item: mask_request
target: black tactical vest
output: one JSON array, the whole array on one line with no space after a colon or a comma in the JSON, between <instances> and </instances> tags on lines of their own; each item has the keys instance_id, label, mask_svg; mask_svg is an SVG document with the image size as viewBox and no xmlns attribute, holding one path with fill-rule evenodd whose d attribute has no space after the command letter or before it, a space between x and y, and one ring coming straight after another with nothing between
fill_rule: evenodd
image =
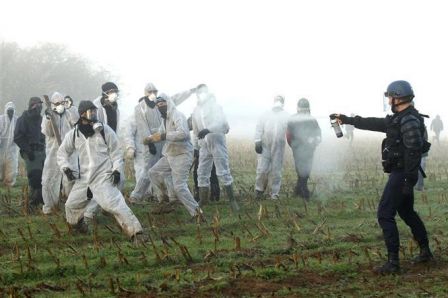
<instances>
[{"instance_id":1,"label":"black tactical vest","mask_svg":"<svg viewBox=\"0 0 448 298\"><path fill-rule=\"evenodd\" d=\"M423 138L426 129L424 124L423 115L419 114L418 111L412 108L403 113L399 113L392 115L388 115L386 118L386 137L382 143L382 161L383 169L385 173L391 173L392 170L401 169L405 168L404 162L404 158L405 148L401 134L401 121L404 116L411 114L418 118L421 124L420 128L421 132ZM425 153L429 151L430 143L423 139L422 153Z\"/></svg>"}]
</instances>

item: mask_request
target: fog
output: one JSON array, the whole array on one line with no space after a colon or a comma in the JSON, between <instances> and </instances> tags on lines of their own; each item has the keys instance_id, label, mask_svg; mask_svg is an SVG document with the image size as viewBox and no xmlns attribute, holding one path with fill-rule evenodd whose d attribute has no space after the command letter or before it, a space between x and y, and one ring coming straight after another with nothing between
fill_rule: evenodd
<instances>
[{"instance_id":1,"label":"fog","mask_svg":"<svg viewBox=\"0 0 448 298\"><path fill-rule=\"evenodd\" d=\"M231 127L230 135L253 137L257 117L271 108L274 95L281 94L286 98L285 109L293 115L298 98L305 97L311 101L311 113L318 118L325 138L334 137L327 117L331 112L352 113L369 116L384 116L382 109L382 95L389 82L400 79L409 80L414 87L417 108L423 113L433 116L439 113L444 121L448 116L445 94L448 45L445 37L448 26L444 1L166 1L5 1L1 0L0 39L14 41L25 47L44 42L53 42L67 45L70 50L86 57L105 68L118 78L121 91L121 108L126 119L141 96L146 82L153 82L160 91L173 94L206 82L224 109ZM196 101L194 96L178 108L186 114L191 114Z\"/></svg>"}]
</instances>

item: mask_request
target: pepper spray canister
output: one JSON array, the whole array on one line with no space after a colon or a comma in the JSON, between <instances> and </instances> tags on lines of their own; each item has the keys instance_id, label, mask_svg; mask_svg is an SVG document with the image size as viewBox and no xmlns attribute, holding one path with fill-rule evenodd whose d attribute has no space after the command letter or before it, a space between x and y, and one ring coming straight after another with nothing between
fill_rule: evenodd
<instances>
[{"instance_id":1,"label":"pepper spray canister","mask_svg":"<svg viewBox=\"0 0 448 298\"><path fill-rule=\"evenodd\" d=\"M338 120L336 116L336 114L331 114L330 117L330 121L331 125L333 128L337 137L339 138L343 137L343 133L340 125L339 124Z\"/></svg>"}]
</instances>

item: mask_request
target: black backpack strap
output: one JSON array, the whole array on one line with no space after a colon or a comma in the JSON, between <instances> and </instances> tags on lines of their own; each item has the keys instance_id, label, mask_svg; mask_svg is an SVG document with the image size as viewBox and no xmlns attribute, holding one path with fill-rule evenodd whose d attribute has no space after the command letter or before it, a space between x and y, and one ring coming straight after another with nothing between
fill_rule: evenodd
<instances>
[{"instance_id":1,"label":"black backpack strap","mask_svg":"<svg viewBox=\"0 0 448 298\"><path fill-rule=\"evenodd\" d=\"M104 125L103 128L100 132L101 135L106 145L108 145L107 141L106 140L104 129Z\"/></svg>"}]
</instances>

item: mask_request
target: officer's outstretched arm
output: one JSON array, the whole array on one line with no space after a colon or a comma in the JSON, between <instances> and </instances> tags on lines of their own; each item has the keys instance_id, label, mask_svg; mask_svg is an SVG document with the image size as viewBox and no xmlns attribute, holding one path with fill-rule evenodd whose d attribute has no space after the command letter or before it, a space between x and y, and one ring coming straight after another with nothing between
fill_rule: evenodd
<instances>
[{"instance_id":1,"label":"officer's outstretched arm","mask_svg":"<svg viewBox=\"0 0 448 298\"><path fill-rule=\"evenodd\" d=\"M405 115L401 120L401 131L403 142L405 148L404 155L404 164L405 170L406 182L412 185L415 185L418 179L418 171L421 160L421 154L423 143L423 138L422 133L420 128L421 124L418 118L413 115Z\"/></svg>"},{"instance_id":2,"label":"officer's outstretched arm","mask_svg":"<svg viewBox=\"0 0 448 298\"><path fill-rule=\"evenodd\" d=\"M373 131L382 132L386 133L386 119L384 118L379 118L371 117L365 118L358 116L354 116L356 117L347 117L348 121L343 121L343 124L349 124L353 125L357 128L359 129Z\"/></svg>"}]
</instances>

